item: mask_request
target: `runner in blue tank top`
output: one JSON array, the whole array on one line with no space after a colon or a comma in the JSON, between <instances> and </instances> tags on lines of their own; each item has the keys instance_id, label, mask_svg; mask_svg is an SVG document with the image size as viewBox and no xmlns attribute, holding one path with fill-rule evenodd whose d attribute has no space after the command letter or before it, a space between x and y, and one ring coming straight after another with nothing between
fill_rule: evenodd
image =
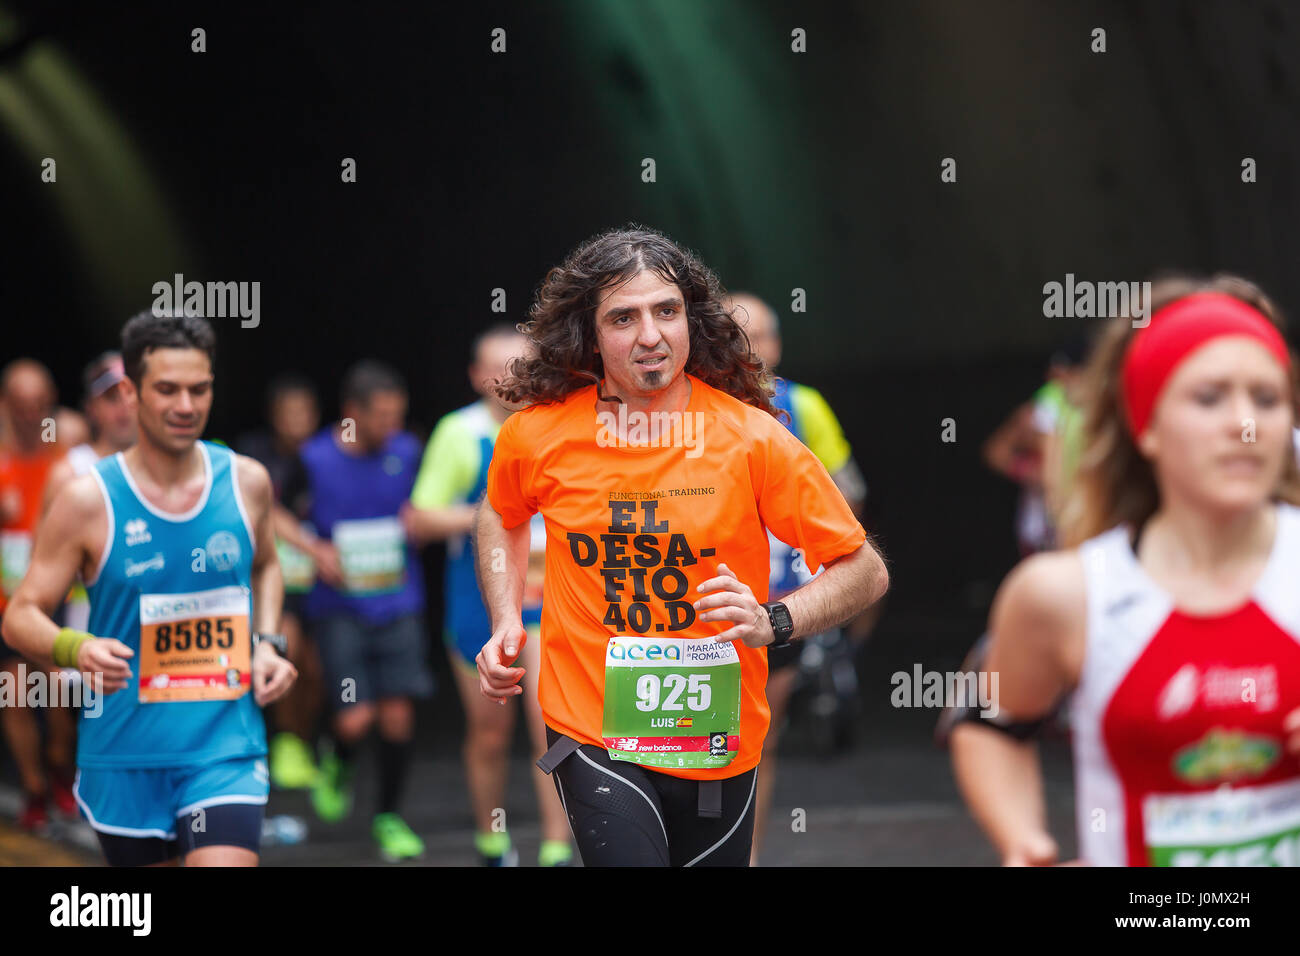
<instances>
[{"instance_id":1,"label":"runner in blue tank top","mask_svg":"<svg viewBox=\"0 0 1300 956\"><path fill-rule=\"evenodd\" d=\"M482 862L489 866L517 866L518 855L496 809L504 805L516 708L499 706L481 694L475 658L492 634L490 620L480 595L470 534L475 507L484 493L496 435L513 409L495 396L491 383L505 377L510 361L524 354L528 339L511 324L501 323L486 330L475 340L468 378L482 399L442 418L429 441L404 519L410 536L420 541L447 540L447 557L444 590L444 638L467 721L463 755L476 827L475 843ZM534 516L529 568L526 577L522 622L533 639L525 645L521 663L527 670L523 703L536 758L547 750L546 731L537 697L536 676L539 672L541 601L546 529L540 514ZM537 862L543 866L566 865L571 861L570 828L554 786L540 769L532 768L543 834Z\"/></svg>"},{"instance_id":2,"label":"runner in blue tank top","mask_svg":"<svg viewBox=\"0 0 1300 956\"><path fill-rule=\"evenodd\" d=\"M297 670L276 651L283 592L271 521L271 483L262 465L201 439L212 403L215 336L205 319L142 314L123 328L123 357L129 385L138 395L139 441L126 451L101 460L91 473L70 480L51 505L36 539L31 567L4 620L5 636L35 661L79 668L89 685L103 690L84 699L78 750L77 801L98 836L109 865L185 864L190 865L256 865L268 786L265 729L260 709L290 689ZM80 571L91 603L88 632L59 627L50 618Z\"/></svg>"}]
</instances>

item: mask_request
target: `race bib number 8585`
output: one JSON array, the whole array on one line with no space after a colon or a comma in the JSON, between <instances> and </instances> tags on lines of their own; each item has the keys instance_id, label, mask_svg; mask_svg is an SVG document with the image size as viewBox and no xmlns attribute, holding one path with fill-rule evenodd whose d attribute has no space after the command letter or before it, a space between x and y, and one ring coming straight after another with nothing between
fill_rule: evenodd
<instances>
[{"instance_id":1,"label":"race bib number 8585","mask_svg":"<svg viewBox=\"0 0 1300 956\"><path fill-rule=\"evenodd\" d=\"M245 694L251 684L251 648L249 628L250 593L241 585L185 594L140 595L140 655L139 702L146 703L235 699Z\"/></svg>"}]
</instances>

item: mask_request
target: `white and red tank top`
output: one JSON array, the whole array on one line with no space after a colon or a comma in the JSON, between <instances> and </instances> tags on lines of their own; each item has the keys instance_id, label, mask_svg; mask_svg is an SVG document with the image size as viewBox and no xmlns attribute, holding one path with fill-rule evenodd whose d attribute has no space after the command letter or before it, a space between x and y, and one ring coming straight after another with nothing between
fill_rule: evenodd
<instances>
[{"instance_id":1,"label":"white and red tank top","mask_svg":"<svg viewBox=\"0 0 1300 956\"><path fill-rule=\"evenodd\" d=\"M1120 526L1081 545L1087 592L1087 644L1081 677L1071 702L1079 856L1094 865L1300 865L1300 757L1287 753L1283 719L1300 705L1300 509L1279 503L1275 542L1263 573L1242 607L1207 618L1175 610L1169 595L1146 575L1131 548L1129 528Z\"/></svg>"}]
</instances>

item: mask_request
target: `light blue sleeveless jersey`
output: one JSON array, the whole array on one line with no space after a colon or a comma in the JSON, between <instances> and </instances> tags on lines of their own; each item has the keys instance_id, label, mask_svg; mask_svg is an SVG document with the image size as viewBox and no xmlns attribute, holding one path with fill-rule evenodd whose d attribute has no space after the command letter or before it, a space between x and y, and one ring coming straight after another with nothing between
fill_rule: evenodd
<instances>
[{"instance_id":1,"label":"light blue sleeveless jersey","mask_svg":"<svg viewBox=\"0 0 1300 956\"><path fill-rule=\"evenodd\" d=\"M185 514L170 514L153 507L139 494L120 453L103 459L93 469L108 510L108 542L93 583L87 587L91 608L88 630L97 637L113 637L133 648L132 678L127 687L103 698L102 713L92 717L90 708L83 708L78 747L79 768L152 768L197 766L215 761L266 754L265 725L246 678L232 668L211 628L227 633L228 616L205 621L199 638L177 626L173 646L211 647L203 662L232 689L242 685L246 692L231 700L165 700L141 703L141 605L148 616L183 618L191 607L200 618L205 608L220 607L213 615L230 615L230 608L247 606L249 634L253 625L250 582L253 553L252 528L237 486L233 454L222 446L200 441L208 481L197 505ZM149 688L166 687L166 681L155 676Z\"/></svg>"}]
</instances>

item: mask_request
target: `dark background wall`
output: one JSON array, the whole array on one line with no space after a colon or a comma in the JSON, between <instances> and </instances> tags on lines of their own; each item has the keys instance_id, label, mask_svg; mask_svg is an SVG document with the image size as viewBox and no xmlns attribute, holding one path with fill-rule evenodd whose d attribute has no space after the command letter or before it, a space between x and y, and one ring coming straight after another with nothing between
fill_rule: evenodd
<instances>
[{"instance_id":1,"label":"dark background wall","mask_svg":"<svg viewBox=\"0 0 1300 956\"><path fill-rule=\"evenodd\" d=\"M1048 352L1087 322L1042 317L1042 284L1070 273L1094 280L1139 280L1156 268L1242 271L1294 311L1300 292L1294 231L1299 8L1282 3L1077 2L743 3L738 0L395 5L330 3L239 9L227 5L0 3L0 232L4 237L0 358L32 353L54 368L66 401L75 401L80 364L113 341L123 319L152 302L151 284L171 277L262 282L261 327L221 321L218 399L210 434L228 438L258 422L265 382L279 369L298 368L316 380L330 408L341 371L362 354L387 358L410 378L413 420L424 428L471 397L463 361L475 330L492 321L491 290L506 289L509 318L520 319L543 272L589 233L630 220L652 224L699 251L731 289L756 289L783 312L786 375L821 388L837 411L870 483L873 521L895 571L888 619L965 647L1015 554L1011 526L1015 489L981 467L978 443L1039 384ZM57 158L58 183L40 182L42 157ZM807 313L790 314L791 289L806 289ZM358 182L340 182L342 158L357 159ZM957 159L957 183L940 182L942 158ZM191 28L207 30L207 53L191 53ZM1107 30L1107 53L1090 52L1092 28ZM807 30L807 54L790 52L793 28ZM1258 183L1241 182L1241 160L1258 161ZM490 52L492 28L506 29L507 53ZM944 417L957 420L957 443L939 441ZM657 183L641 182L642 158L656 159Z\"/></svg>"}]
</instances>

